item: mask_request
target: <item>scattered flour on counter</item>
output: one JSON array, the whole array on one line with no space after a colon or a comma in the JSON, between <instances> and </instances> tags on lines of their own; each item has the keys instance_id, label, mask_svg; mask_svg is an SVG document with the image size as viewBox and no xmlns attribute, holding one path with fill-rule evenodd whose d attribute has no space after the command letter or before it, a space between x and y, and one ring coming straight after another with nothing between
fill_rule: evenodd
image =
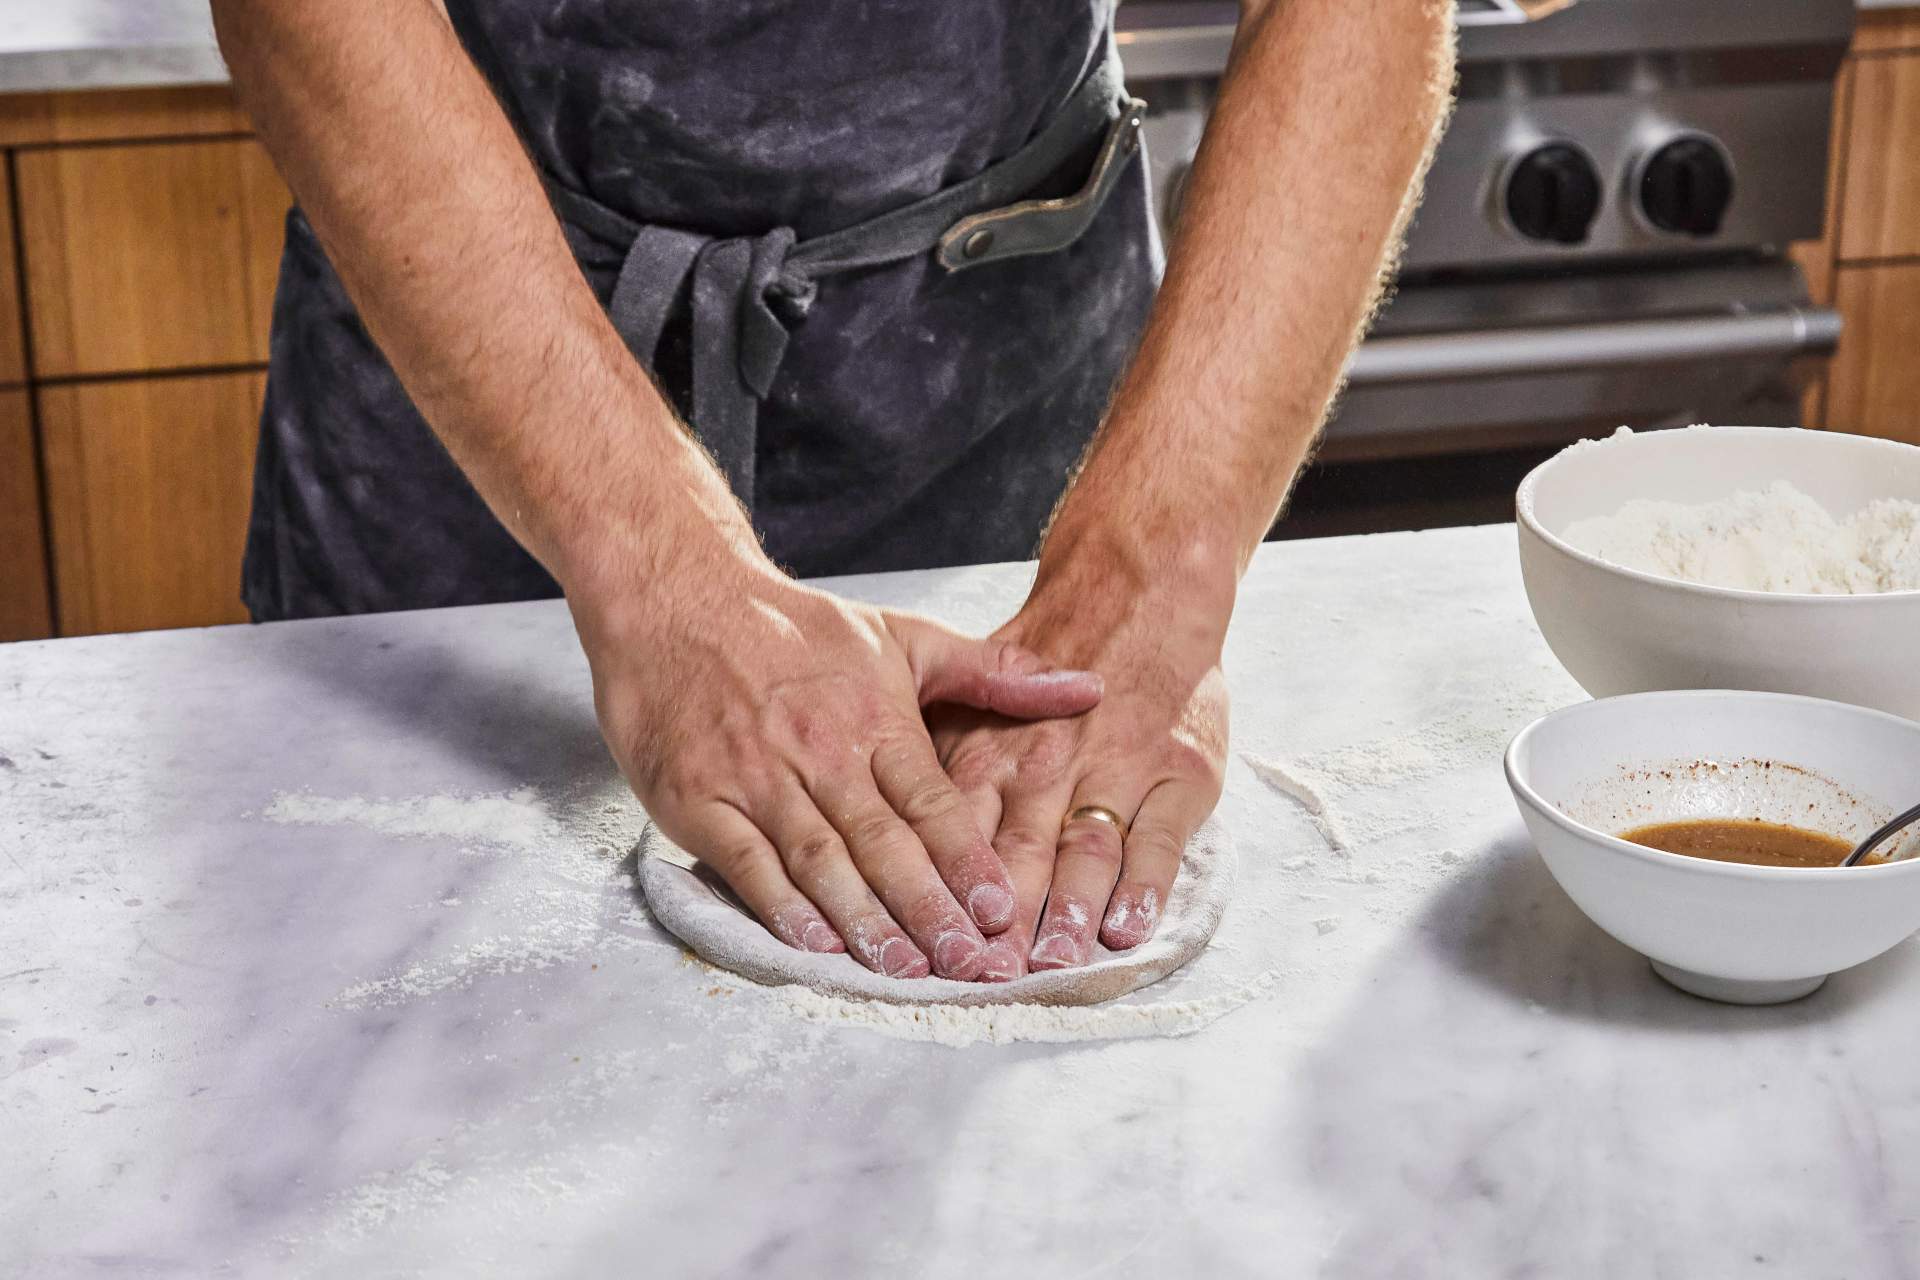
<instances>
[{"instance_id":1,"label":"scattered flour on counter","mask_svg":"<svg viewBox=\"0 0 1920 1280\"><path fill-rule=\"evenodd\" d=\"M951 1047L1022 1042L1063 1043L1152 1036L1175 1037L1191 1034L1269 993L1279 980L1278 970L1267 970L1250 980L1193 1000L1125 1001L1088 1006L1002 1005L974 1006L896 1004L840 998L794 984L769 989L746 984L739 989L762 992L784 1012L803 1021L835 1027L865 1029L899 1039L931 1042Z\"/></svg>"},{"instance_id":2,"label":"scattered flour on counter","mask_svg":"<svg viewBox=\"0 0 1920 1280\"><path fill-rule=\"evenodd\" d=\"M1877 499L1843 521L1784 479L1761 491L1743 491L1718 501L1696 505L1654 500L1629 501L1614 514L1572 522L1560 535L1572 546L1621 567L1705 585L1769 592L1824 594L1865 594L1920 589L1920 503L1894 498Z\"/></svg>"},{"instance_id":3,"label":"scattered flour on counter","mask_svg":"<svg viewBox=\"0 0 1920 1280\"><path fill-rule=\"evenodd\" d=\"M1352 842L1336 812L1329 807L1325 799L1305 770L1296 765L1272 759L1264 759L1243 753L1243 758L1261 779L1298 803L1332 851L1338 854L1351 854Z\"/></svg>"},{"instance_id":4,"label":"scattered flour on counter","mask_svg":"<svg viewBox=\"0 0 1920 1280\"><path fill-rule=\"evenodd\" d=\"M420 839L443 839L496 848L532 849L551 844L559 835L558 826L535 790L526 788L500 794L467 796L437 794L397 799L319 796L309 792L280 792L261 814L268 820L287 825L332 826L353 825L391 836Z\"/></svg>"},{"instance_id":5,"label":"scattered flour on counter","mask_svg":"<svg viewBox=\"0 0 1920 1280\"><path fill-rule=\"evenodd\" d=\"M517 933L484 937L448 954L383 977L357 982L345 988L330 1002L334 1007L350 1009L393 1006L443 991L470 986L477 977L532 972L579 960L589 954L605 956L650 945L640 936L606 928L601 920L574 908L576 904L556 896L546 914L533 916ZM633 912L622 922L641 929L645 922L638 912Z\"/></svg>"},{"instance_id":6,"label":"scattered flour on counter","mask_svg":"<svg viewBox=\"0 0 1920 1280\"><path fill-rule=\"evenodd\" d=\"M337 1009L389 1008L470 986L479 978L535 972L559 965L590 962L647 947L669 947L634 901L634 882L623 863L645 817L638 804L625 796L623 783L611 786L554 806L534 788L475 794L437 793L398 798L318 795L310 792L281 792L261 812L264 819L289 826L359 829L387 837L453 845L465 857L486 857L492 864L487 872L448 871L471 881L451 895L442 882L424 902L444 907L467 904L456 925L437 931L424 953L379 975L350 983L327 1003Z\"/></svg>"}]
</instances>

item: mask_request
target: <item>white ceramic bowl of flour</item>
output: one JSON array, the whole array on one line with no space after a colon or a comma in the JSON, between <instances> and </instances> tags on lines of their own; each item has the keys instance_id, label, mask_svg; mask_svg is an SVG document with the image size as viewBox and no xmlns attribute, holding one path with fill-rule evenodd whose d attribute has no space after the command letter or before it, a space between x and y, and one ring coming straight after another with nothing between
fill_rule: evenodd
<instances>
[{"instance_id":1,"label":"white ceramic bowl of flour","mask_svg":"<svg viewBox=\"0 0 1920 1280\"><path fill-rule=\"evenodd\" d=\"M1920 447L1838 433L1762 428L1721 427L1635 433L1574 446L1533 470L1518 490L1517 507L1521 568L1536 621L1556 656L1584 688L1596 697L1658 689L1725 688L1787 692L1837 699L1920 719L1920 589L1861 594L1800 594L1703 585L1611 563L1572 544L1563 536L1570 525L1615 514L1635 500L1704 505L1787 482L1842 521L1881 498L1920 500Z\"/></svg>"},{"instance_id":2,"label":"white ceramic bowl of flour","mask_svg":"<svg viewBox=\"0 0 1920 1280\"><path fill-rule=\"evenodd\" d=\"M1644 848L1616 835L1652 823L1707 819L1755 819L1798 826L1856 842L1920 798L1920 724L1852 705L1785 695L1732 691L1678 691L1641 694L1578 704L1538 720L1515 737L1505 756L1507 777L1526 826L1551 873L1576 904L1607 933L1650 958L1663 978L1692 993L1734 1003L1774 1003L1807 995L1834 972L1862 963L1897 945L1920 927L1920 837L1910 832L1886 848L1887 865L1811 869L1716 862Z\"/></svg>"}]
</instances>

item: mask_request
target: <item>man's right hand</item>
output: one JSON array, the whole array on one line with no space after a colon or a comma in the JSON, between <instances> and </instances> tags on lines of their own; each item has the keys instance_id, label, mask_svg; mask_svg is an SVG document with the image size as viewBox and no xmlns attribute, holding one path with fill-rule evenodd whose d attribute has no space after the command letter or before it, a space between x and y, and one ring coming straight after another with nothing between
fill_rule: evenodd
<instances>
[{"instance_id":1,"label":"man's right hand","mask_svg":"<svg viewBox=\"0 0 1920 1280\"><path fill-rule=\"evenodd\" d=\"M891 976L1007 980L1024 972L1023 958L988 941L1013 923L1013 882L936 756L921 710L932 703L954 703L1026 719L1077 715L1100 701L1099 676L1057 669L1009 642L969 638L914 615L856 604L798 584L768 564L730 555L721 572L681 575L674 589L569 592L577 627L590 662L602 732L638 797L666 835L710 864L776 936L794 947L815 952L849 951L862 965Z\"/></svg>"}]
</instances>

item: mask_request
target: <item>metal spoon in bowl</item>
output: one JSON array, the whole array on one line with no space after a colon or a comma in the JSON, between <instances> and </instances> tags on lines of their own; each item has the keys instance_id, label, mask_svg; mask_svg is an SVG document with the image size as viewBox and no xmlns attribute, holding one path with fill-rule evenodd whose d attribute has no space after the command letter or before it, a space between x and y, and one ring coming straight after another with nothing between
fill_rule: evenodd
<instances>
[{"instance_id":1,"label":"metal spoon in bowl","mask_svg":"<svg viewBox=\"0 0 1920 1280\"><path fill-rule=\"evenodd\" d=\"M1878 846L1909 825L1920 820L1920 806L1915 806L1892 820L1866 838L1838 866L1852 867Z\"/></svg>"}]
</instances>

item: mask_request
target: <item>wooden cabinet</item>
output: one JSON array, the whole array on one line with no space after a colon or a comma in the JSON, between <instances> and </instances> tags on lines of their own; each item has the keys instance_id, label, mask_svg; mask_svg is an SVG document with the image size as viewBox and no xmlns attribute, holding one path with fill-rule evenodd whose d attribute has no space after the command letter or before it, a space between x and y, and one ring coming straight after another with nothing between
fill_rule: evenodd
<instances>
[{"instance_id":1,"label":"wooden cabinet","mask_svg":"<svg viewBox=\"0 0 1920 1280\"><path fill-rule=\"evenodd\" d=\"M226 88L208 87L0 96L0 379L0 640L243 621L239 583L272 304L289 195Z\"/></svg>"},{"instance_id":2,"label":"wooden cabinet","mask_svg":"<svg viewBox=\"0 0 1920 1280\"><path fill-rule=\"evenodd\" d=\"M1848 331L1830 371L1826 416L1832 426L1920 444L1920 261L1898 265L1838 266L1836 274L1835 303L1846 319Z\"/></svg>"},{"instance_id":3,"label":"wooden cabinet","mask_svg":"<svg viewBox=\"0 0 1920 1280\"><path fill-rule=\"evenodd\" d=\"M1840 82L1826 240L1799 251L1816 301L1831 304L1841 312L1845 327L1839 349L1824 379L1824 393L1809 398L1809 424L1920 443L1920 249L1920 10L1863 12L1852 56Z\"/></svg>"},{"instance_id":4,"label":"wooden cabinet","mask_svg":"<svg viewBox=\"0 0 1920 1280\"><path fill-rule=\"evenodd\" d=\"M61 634L70 635L245 621L239 598L240 565L248 518L253 454L265 375L249 373L116 380L42 387L38 397Z\"/></svg>"},{"instance_id":5,"label":"wooden cabinet","mask_svg":"<svg viewBox=\"0 0 1920 1280\"><path fill-rule=\"evenodd\" d=\"M47 378L258 364L266 359L272 292L289 198L257 142L243 139L38 149L20 153L16 161L34 374Z\"/></svg>"},{"instance_id":6,"label":"wooden cabinet","mask_svg":"<svg viewBox=\"0 0 1920 1280\"><path fill-rule=\"evenodd\" d=\"M42 510L28 393L21 389L0 391L0 641L46 638L53 633Z\"/></svg>"},{"instance_id":7,"label":"wooden cabinet","mask_svg":"<svg viewBox=\"0 0 1920 1280\"><path fill-rule=\"evenodd\" d=\"M18 147L149 138L236 137L251 133L251 124L238 108L228 87L211 85L17 94L0 94L0 147Z\"/></svg>"},{"instance_id":8,"label":"wooden cabinet","mask_svg":"<svg viewBox=\"0 0 1920 1280\"><path fill-rule=\"evenodd\" d=\"M1897 258L1920 255L1920 76L1920 52L1856 58L1852 71L1850 122L1840 200L1838 256L1841 261Z\"/></svg>"}]
</instances>

